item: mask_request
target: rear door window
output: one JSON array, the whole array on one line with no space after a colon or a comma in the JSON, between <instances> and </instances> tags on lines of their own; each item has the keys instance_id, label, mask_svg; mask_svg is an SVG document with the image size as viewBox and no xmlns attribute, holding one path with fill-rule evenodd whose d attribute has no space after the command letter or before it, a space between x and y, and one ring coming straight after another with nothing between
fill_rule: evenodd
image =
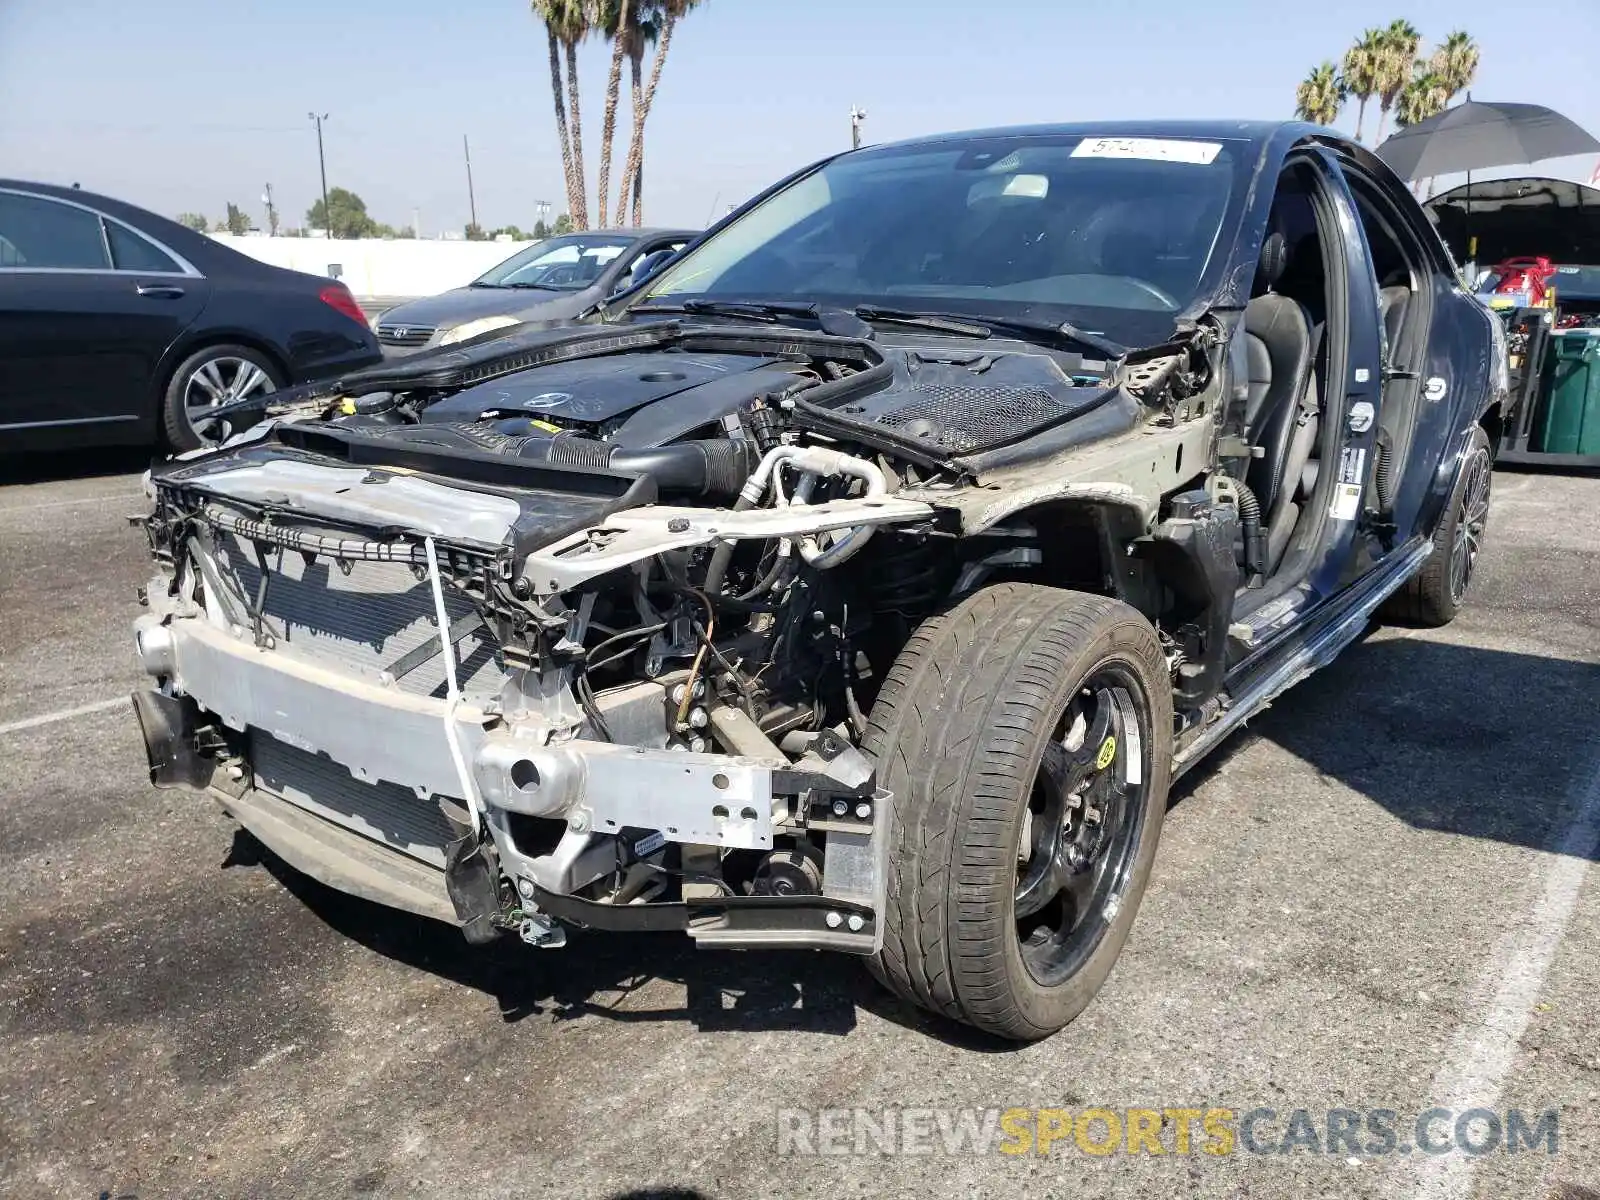
<instances>
[{"instance_id":1,"label":"rear door window","mask_svg":"<svg viewBox=\"0 0 1600 1200\"><path fill-rule=\"evenodd\" d=\"M99 215L84 209L45 198L14 192L0 192L0 267L14 269L58 269L103 270L111 268Z\"/></svg>"},{"instance_id":2,"label":"rear door window","mask_svg":"<svg viewBox=\"0 0 1600 1200\"><path fill-rule=\"evenodd\" d=\"M105 225L114 265L117 270L147 273L183 273L182 267L170 255L148 239L115 221L107 219Z\"/></svg>"}]
</instances>

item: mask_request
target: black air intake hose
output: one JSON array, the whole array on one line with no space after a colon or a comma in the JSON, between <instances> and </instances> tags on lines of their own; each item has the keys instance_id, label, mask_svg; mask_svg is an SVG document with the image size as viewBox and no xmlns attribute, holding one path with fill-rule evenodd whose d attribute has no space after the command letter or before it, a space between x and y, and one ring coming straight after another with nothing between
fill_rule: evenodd
<instances>
[{"instance_id":1,"label":"black air intake hose","mask_svg":"<svg viewBox=\"0 0 1600 1200\"><path fill-rule=\"evenodd\" d=\"M558 465L600 468L652 477L661 490L707 495L736 496L759 462L759 451L753 443L741 440L713 439L672 443L664 446L632 448L612 445L576 435L566 434L548 439L530 439L520 447L519 457L542 460Z\"/></svg>"},{"instance_id":2,"label":"black air intake hose","mask_svg":"<svg viewBox=\"0 0 1600 1200\"><path fill-rule=\"evenodd\" d=\"M1233 480L1232 486L1237 495L1237 504L1243 536L1244 550L1244 563L1249 581L1247 587L1259 587L1263 580L1266 567L1266 538L1262 527L1260 503L1253 491L1243 481Z\"/></svg>"},{"instance_id":3,"label":"black air intake hose","mask_svg":"<svg viewBox=\"0 0 1600 1200\"><path fill-rule=\"evenodd\" d=\"M530 438L519 451L521 458L542 457L553 464L603 469L609 468L611 452L617 447L593 439L568 433L564 433L548 439Z\"/></svg>"}]
</instances>

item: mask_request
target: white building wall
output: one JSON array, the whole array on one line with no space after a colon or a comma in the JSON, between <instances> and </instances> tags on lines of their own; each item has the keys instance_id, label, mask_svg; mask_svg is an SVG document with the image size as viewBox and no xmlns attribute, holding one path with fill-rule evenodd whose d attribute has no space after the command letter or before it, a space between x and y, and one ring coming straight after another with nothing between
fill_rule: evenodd
<instances>
[{"instance_id":1,"label":"white building wall","mask_svg":"<svg viewBox=\"0 0 1600 1200\"><path fill-rule=\"evenodd\" d=\"M467 284L490 268L533 243L414 240L291 238L213 234L214 239L261 262L318 275L336 274L357 297L411 298L431 295Z\"/></svg>"}]
</instances>

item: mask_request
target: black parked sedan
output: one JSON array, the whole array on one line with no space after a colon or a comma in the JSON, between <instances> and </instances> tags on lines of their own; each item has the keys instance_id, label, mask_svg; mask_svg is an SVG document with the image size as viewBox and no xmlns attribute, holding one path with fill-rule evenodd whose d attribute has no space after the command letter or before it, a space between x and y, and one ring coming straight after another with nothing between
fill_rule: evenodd
<instances>
[{"instance_id":1,"label":"black parked sedan","mask_svg":"<svg viewBox=\"0 0 1600 1200\"><path fill-rule=\"evenodd\" d=\"M0 451L159 441L179 451L217 440L231 431L227 422L208 419L207 410L224 403L379 360L378 344L353 296L342 283L257 262L177 223L127 204L76 189L0 180Z\"/></svg>"}]
</instances>

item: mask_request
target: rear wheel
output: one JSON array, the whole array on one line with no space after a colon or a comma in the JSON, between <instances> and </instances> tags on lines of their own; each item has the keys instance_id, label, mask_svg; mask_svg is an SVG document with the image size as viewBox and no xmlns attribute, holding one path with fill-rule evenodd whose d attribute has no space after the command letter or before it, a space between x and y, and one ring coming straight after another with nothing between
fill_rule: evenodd
<instances>
[{"instance_id":1,"label":"rear wheel","mask_svg":"<svg viewBox=\"0 0 1600 1200\"><path fill-rule=\"evenodd\" d=\"M1151 625L1130 607L1108 598L1032 585L1008 584L982 590L919 629L898 658L872 710L866 746L880 766L880 783L894 794L884 946L870 966L881 982L918 1004L1005 1037L1031 1041L1061 1029L1087 1005L1104 982L1127 936L1153 864L1170 774L1172 707L1165 660Z\"/></svg>"},{"instance_id":2,"label":"rear wheel","mask_svg":"<svg viewBox=\"0 0 1600 1200\"><path fill-rule=\"evenodd\" d=\"M1493 464L1489 437L1482 428L1475 428L1448 505L1435 535L1434 548L1421 569L1388 600L1382 611L1383 618L1400 623L1437 627L1449 623L1456 616L1472 581L1488 523L1493 477Z\"/></svg>"},{"instance_id":3,"label":"rear wheel","mask_svg":"<svg viewBox=\"0 0 1600 1200\"><path fill-rule=\"evenodd\" d=\"M165 443L176 452L217 444L256 421L258 414L241 413L231 417L214 418L209 411L234 401L262 396L278 389L285 382L281 370L261 352L240 345L219 345L204 348L185 359L174 372L163 399L162 421Z\"/></svg>"}]
</instances>

